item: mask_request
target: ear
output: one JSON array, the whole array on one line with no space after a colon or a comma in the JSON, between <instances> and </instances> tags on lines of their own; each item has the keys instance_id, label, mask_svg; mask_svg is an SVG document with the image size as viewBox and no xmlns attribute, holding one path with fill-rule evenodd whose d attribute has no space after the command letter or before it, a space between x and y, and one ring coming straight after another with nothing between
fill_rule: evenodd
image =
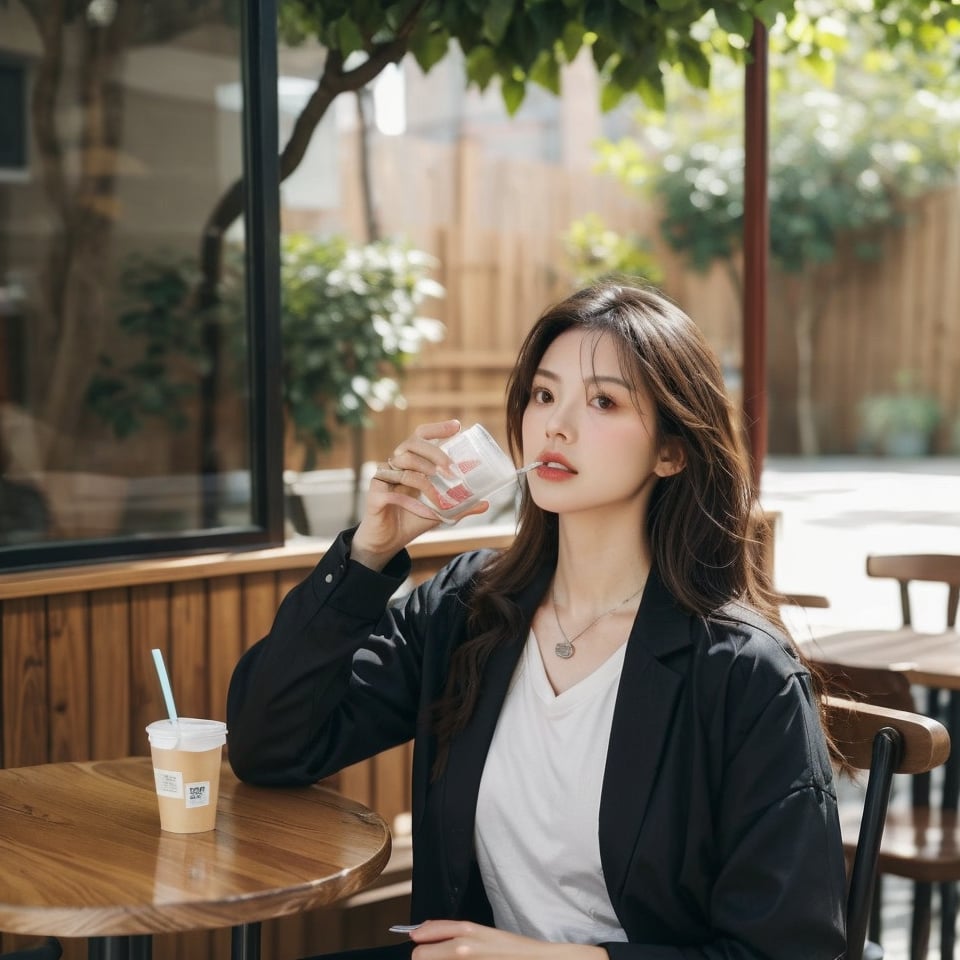
<instances>
[{"instance_id":1,"label":"ear","mask_svg":"<svg viewBox=\"0 0 960 960\"><path fill-rule=\"evenodd\" d=\"M685 450L682 442L679 437L670 437L661 444L657 463L654 469L656 475L663 478L676 475L684 469L686 462Z\"/></svg>"}]
</instances>

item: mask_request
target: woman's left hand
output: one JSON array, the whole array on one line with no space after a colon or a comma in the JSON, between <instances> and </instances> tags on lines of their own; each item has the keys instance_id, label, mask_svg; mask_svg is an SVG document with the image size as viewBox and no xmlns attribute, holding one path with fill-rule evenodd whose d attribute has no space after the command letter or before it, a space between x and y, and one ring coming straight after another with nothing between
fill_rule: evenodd
<instances>
[{"instance_id":1,"label":"woman's left hand","mask_svg":"<svg viewBox=\"0 0 960 960\"><path fill-rule=\"evenodd\" d=\"M532 960L536 958L550 958L554 960L609 960L604 948L589 945L550 943L518 935L468 921L444 920L430 920L422 924L409 935L416 945L413 954L413 960L483 960L488 957L497 960Z\"/></svg>"}]
</instances>

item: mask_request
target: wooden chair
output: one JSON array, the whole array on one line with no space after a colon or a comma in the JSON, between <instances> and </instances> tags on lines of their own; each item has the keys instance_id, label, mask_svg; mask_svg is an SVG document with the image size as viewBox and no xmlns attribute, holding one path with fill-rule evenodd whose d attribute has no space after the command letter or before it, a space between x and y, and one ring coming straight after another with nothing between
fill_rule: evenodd
<instances>
[{"instance_id":1,"label":"wooden chair","mask_svg":"<svg viewBox=\"0 0 960 960\"><path fill-rule=\"evenodd\" d=\"M935 810L930 804L930 777L915 778L913 787L915 812L912 821L925 839L925 844L914 843L911 847L901 847L901 875L915 880L914 928L913 936L920 941L912 952L919 957L929 937L933 884L938 884L940 898L941 960L951 960L954 954L959 897L957 884L960 879L960 820L957 813L960 796L960 758L955 757L946 765L941 801ZM872 554L866 558L866 571L869 577L893 579L898 583L903 627L911 627L913 623L910 589L912 582L941 583L946 589L945 626L947 630L956 629L960 599L960 554ZM941 689L928 688L925 711L929 716L945 719L948 729L956 733L960 728L960 691L951 691L945 703Z\"/></svg>"},{"instance_id":2,"label":"wooden chair","mask_svg":"<svg viewBox=\"0 0 960 960\"><path fill-rule=\"evenodd\" d=\"M823 595L792 592L780 592L775 594L775 598L778 604L782 606L796 606L806 608L811 608L826 609L830 607L829 599Z\"/></svg>"},{"instance_id":3,"label":"wooden chair","mask_svg":"<svg viewBox=\"0 0 960 960\"><path fill-rule=\"evenodd\" d=\"M957 813L931 807L929 803L929 786L921 781L929 778L929 770L913 772L913 787L922 782L922 790L913 789L911 803L904 808L896 808L888 812L878 859L878 879L875 885L869 928L870 940L879 942L881 938L881 878L885 873L914 881L914 901L911 931L911 960L926 960L930 933L933 883L948 883L948 878L960 878L960 848L957 844ZM903 674L880 668L869 668L819 662L817 666L829 693L851 698L871 707L906 712L915 712L914 700L909 682ZM855 848L859 811L845 807L840 810L845 849L849 858ZM949 899L945 902L941 934L941 959L952 956L954 945L952 935L954 916L949 912Z\"/></svg>"},{"instance_id":4,"label":"wooden chair","mask_svg":"<svg viewBox=\"0 0 960 960\"><path fill-rule=\"evenodd\" d=\"M825 699L830 732L839 750L854 769L869 771L865 796L851 849L846 917L847 923L847 960L864 960L866 937L888 811L888 805L894 773L919 773L933 769L944 762L949 752L949 734L939 722L912 712L902 711L827 695ZM876 944L871 944L871 957L883 957Z\"/></svg>"},{"instance_id":5,"label":"wooden chair","mask_svg":"<svg viewBox=\"0 0 960 960\"><path fill-rule=\"evenodd\" d=\"M946 624L947 629L955 628L960 604L960 554L907 554L890 555L868 555L866 562L866 573L872 577L895 579L899 585L903 626L912 626L912 614L909 591L910 582L930 582L941 583L947 586Z\"/></svg>"}]
</instances>

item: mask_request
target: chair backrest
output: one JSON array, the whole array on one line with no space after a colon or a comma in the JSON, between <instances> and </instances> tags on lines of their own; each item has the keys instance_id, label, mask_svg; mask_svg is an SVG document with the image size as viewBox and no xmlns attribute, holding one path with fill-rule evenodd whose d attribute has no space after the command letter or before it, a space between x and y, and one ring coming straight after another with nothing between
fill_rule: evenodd
<instances>
[{"instance_id":1,"label":"chair backrest","mask_svg":"<svg viewBox=\"0 0 960 960\"><path fill-rule=\"evenodd\" d=\"M869 576L895 579L899 583L903 625L911 626L911 610L908 584L912 581L922 581L943 583L948 587L946 624L947 628L954 628L957 622L958 608L960 604L960 554L899 554L895 555L868 555L866 562L866 571Z\"/></svg>"},{"instance_id":2,"label":"chair backrest","mask_svg":"<svg viewBox=\"0 0 960 960\"><path fill-rule=\"evenodd\" d=\"M918 714L827 695L824 700L830 733L838 749L852 768L869 771L856 851L850 871L847 904L847 960L861 960L863 953L883 831L894 773L924 773L944 763L951 749L947 729L937 721Z\"/></svg>"},{"instance_id":3,"label":"chair backrest","mask_svg":"<svg viewBox=\"0 0 960 960\"><path fill-rule=\"evenodd\" d=\"M830 607L829 599L825 595L800 593L799 592L778 592L774 594L774 601L780 605L825 609Z\"/></svg>"}]
</instances>

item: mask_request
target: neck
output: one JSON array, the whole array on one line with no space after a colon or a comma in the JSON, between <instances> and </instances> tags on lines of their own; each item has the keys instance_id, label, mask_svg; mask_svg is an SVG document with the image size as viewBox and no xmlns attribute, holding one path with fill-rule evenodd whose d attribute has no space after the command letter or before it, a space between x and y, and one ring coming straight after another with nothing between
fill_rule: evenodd
<instances>
[{"instance_id":1,"label":"neck","mask_svg":"<svg viewBox=\"0 0 960 960\"><path fill-rule=\"evenodd\" d=\"M619 525L597 525L594 518L581 524L576 517L565 516L560 519L558 558L553 589L558 602L571 613L593 613L624 600L645 582L651 565L651 554L646 536L637 534L638 527L628 528L621 517Z\"/></svg>"}]
</instances>

